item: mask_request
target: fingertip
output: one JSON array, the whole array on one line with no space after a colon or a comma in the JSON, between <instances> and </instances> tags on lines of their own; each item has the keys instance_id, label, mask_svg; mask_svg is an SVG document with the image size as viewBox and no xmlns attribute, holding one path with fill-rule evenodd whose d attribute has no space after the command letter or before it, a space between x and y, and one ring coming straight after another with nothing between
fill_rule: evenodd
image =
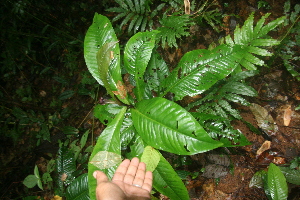
<instances>
[{"instance_id":1,"label":"fingertip","mask_svg":"<svg viewBox=\"0 0 300 200\"><path fill-rule=\"evenodd\" d=\"M96 180L97 176L98 171L94 171L93 174L93 176Z\"/></svg>"},{"instance_id":2,"label":"fingertip","mask_svg":"<svg viewBox=\"0 0 300 200\"><path fill-rule=\"evenodd\" d=\"M101 183L102 182L107 182L108 180L108 178L104 172L100 171L96 170L98 171L93 172L93 177L97 180L97 184Z\"/></svg>"}]
</instances>

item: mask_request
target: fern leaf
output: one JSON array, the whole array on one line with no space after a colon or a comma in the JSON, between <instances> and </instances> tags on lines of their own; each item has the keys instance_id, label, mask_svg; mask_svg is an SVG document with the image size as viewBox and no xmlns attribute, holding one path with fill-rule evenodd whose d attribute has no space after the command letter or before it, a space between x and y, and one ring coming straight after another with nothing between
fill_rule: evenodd
<instances>
[{"instance_id":1,"label":"fern leaf","mask_svg":"<svg viewBox=\"0 0 300 200\"><path fill-rule=\"evenodd\" d=\"M123 13L125 12L126 14L127 10L121 7L111 7L113 8L108 8L106 11L112 12Z\"/></svg>"},{"instance_id":2,"label":"fern leaf","mask_svg":"<svg viewBox=\"0 0 300 200\"><path fill-rule=\"evenodd\" d=\"M237 119L241 119L237 111L238 110L233 109L227 101L233 101L231 102L241 103L244 105L249 105L249 102L242 98L241 95L248 96L256 96L257 92L251 87L239 81L249 77L253 76L259 72L256 71L245 71L235 74L227 80L226 79L222 80L217 83L209 90L204 93L205 96L201 99L191 104L185 109L189 110L197 105L197 112L209 114L219 115L223 117L228 119L232 116Z\"/></svg>"},{"instance_id":3,"label":"fern leaf","mask_svg":"<svg viewBox=\"0 0 300 200\"><path fill-rule=\"evenodd\" d=\"M160 4L156 9L154 9L151 13L150 18L152 18L157 15L157 14L161 9L162 11L162 9L165 5L165 3Z\"/></svg>"},{"instance_id":4,"label":"fern leaf","mask_svg":"<svg viewBox=\"0 0 300 200\"><path fill-rule=\"evenodd\" d=\"M239 95L230 93L226 95L223 97L229 101L231 101L237 103L241 103L242 105L249 106L250 104L249 102Z\"/></svg>"},{"instance_id":5,"label":"fern leaf","mask_svg":"<svg viewBox=\"0 0 300 200\"><path fill-rule=\"evenodd\" d=\"M135 7L132 1L130 0L126 0L127 4L129 7L131 11L131 12L135 12Z\"/></svg>"},{"instance_id":6,"label":"fern leaf","mask_svg":"<svg viewBox=\"0 0 300 200\"><path fill-rule=\"evenodd\" d=\"M134 0L135 7L135 11L140 14L141 14L141 9L139 0Z\"/></svg>"},{"instance_id":7,"label":"fern leaf","mask_svg":"<svg viewBox=\"0 0 300 200\"><path fill-rule=\"evenodd\" d=\"M140 16L137 21L135 25L134 32L135 34L137 30L138 31L142 22L144 18L141 16Z\"/></svg>"},{"instance_id":8,"label":"fern leaf","mask_svg":"<svg viewBox=\"0 0 300 200\"><path fill-rule=\"evenodd\" d=\"M129 10L129 9L128 5L123 1L125 0L115 0L123 9L128 10Z\"/></svg>"},{"instance_id":9,"label":"fern leaf","mask_svg":"<svg viewBox=\"0 0 300 200\"><path fill-rule=\"evenodd\" d=\"M148 18L144 17L142 22L141 25L141 30L140 28L141 32L144 32L146 29L147 24L148 20ZM152 23L152 20L150 20L149 23L149 25L151 21ZM152 30L151 26L150 28L149 26L150 30Z\"/></svg>"},{"instance_id":10,"label":"fern leaf","mask_svg":"<svg viewBox=\"0 0 300 200\"><path fill-rule=\"evenodd\" d=\"M122 27L127 24L130 19L136 14L134 13L130 12L132 13L130 13L125 17L120 26L121 27Z\"/></svg>"},{"instance_id":11,"label":"fern leaf","mask_svg":"<svg viewBox=\"0 0 300 200\"><path fill-rule=\"evenodd\" d=\"M257 46L249 46L248 48L248 52L258 55L263 56L271 56L272 54L272 53L264 49L256 47Z\"/></svg>"},{"instance_id":12,"label":"fern leaf","mask_svg":"<svg viewBox=\"0 0 300 200\"><path fill-rule=\"evenodd\" d=\"M218 103L222 108L235 118L238 119L242 118L241 117L238 111L237 110L232 108L232 107L227 101L223 100L219 100ZM226 116L227 118L227 113Z\"/></svg>"},{"instance_id":13,"label":"fern leaf","mask_svg":"<svg viewBox=\"0 0 300 200\"><path fill-rule=\"evenodd\" d=\"M140 0L140 14L145 14L146 10L146 5L147 7L146 3L146 0Z\"/></svg>"},{"instance_id":14,"label":"fern leaf","mask_svg":"<svg viewBox=\"0 0 300 200\"><path fill-rule=\"evenodd\" d=\"M140 17L139 15L135 15L132 19L130 23L128 28L128 32L130 32L135 24L136 22Z\"/></svg>"},{"instance_id":15,"label":"fern leaf","mask_svg":"<svg viewBox=\"0 0 300 200\"><path fill-rule=\"evenodd\" d=\"M178 45L176 43L176 39L181 37L189 35L189 33L187 30L189 25L193 24L191 23L188 15L185 15L181 16L176 16L164 17L160 22L162 26L157 29L161 32L158 34L158 38L161 38L161 40L163 47L167 42L170 47L175 46L177 49Z\"/></svg>"},{"instance_id":16,"label":"fern leaf","mask_svg":"<svg viewBox=\"0 0 300 200\"><path fill-rule=\"evenodd\" d=\"M128 14L125 12L123 12L117 15L117 16L113 18L112 22L114 22L122 18Z\"/></svg>"}]
</instances>

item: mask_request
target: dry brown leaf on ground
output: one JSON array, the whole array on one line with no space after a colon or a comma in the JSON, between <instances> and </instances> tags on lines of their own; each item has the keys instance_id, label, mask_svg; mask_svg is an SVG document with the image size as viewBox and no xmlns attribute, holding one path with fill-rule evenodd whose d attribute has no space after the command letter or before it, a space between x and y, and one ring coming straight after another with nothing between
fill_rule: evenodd
<instances>
[{"instance_id":1,"label":"dry brown leaf on ground","mask_svg":"<svg viewBox=\"0 0 300 200\"><path fill-rule=\"evenodd\" d=\"M269 149L270 149L271 145L271 141L265 141L259 149L258 149L256 154L259 155L263 152Z\"/></svg>"},{"instance_id":2,"label":"dry brown leaf on ground","mask_svg":"<svg viewBox=\"0 0 300 200\"><path fill-rule=\"evenodd\" d=\"M258 125L262 130L270 136L271 135L275 135L278 130L278 127L275 122L273 118L267 110L263 107L257 104L253 103L252 103L249 108L254 115Z\"/></svg>"},{"instance_id":3,"label":"dry brown leaf on ground","mask_svg":"<svg viewBox=\"0 0 300 200\"><path fill-rule=\"evenodd\" d=\"M284 126L289 126L291 119L292 112L291 107L291 105L287 105L289 106L284 110L283 122L284 120Z\"/></svg>"}]
</instances>

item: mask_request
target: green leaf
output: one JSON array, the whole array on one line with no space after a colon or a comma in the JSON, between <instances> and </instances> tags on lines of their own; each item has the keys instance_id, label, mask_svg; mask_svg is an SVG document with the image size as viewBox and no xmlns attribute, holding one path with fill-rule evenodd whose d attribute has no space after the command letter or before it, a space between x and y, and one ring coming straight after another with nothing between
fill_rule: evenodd
<instances>
[{"instance_id":1,"label":"green leaf","mask_svg":"<svg viewBox=\"0 0 300 200\"><path fill-rule=\"evenodd\" d=\"M159 32L157 36L161 41L163 48L166 44L169 46L178 48L177 44L176 39L181 37L183 36L187 36L190 34L188 30L189 30L189 26L193 25L194 24L190 22L190 19L188 15L183 15L179 16L173 16L163 17L160 21L161 25L162 26L157 29Z\"/></svg>"},{"instance_id":2,"label":"green leaf","mask_svg":"<svg viewBox=\"0 0 300 200\"><path fill-rule=\"evenodd\" d=\"M161 91L161 87L160 89L161 84L165 78L166 77L170 75L169 69L166 63L156 51L153 51L152 55L145 73L145 80L147 80L147 82L146 89L152 93L152 91L154 91L159 95Z\"/></svg>"},{"instance_id":3,"label":"green leaf","mask_svg":"<svg viewBox=\"0 0 300 200\"><path fill-rule=\"evenodd\" d=\"M34 174L39 180L40 178L39 171L37 165L36 164L34 170Z\"/></svg>"},{"instance_id":4,"label":"green leaf","mask_svg":"<svg viewBox=\"0 0 300 200\"><path fill-rule=\"evenodd\" d=\"M75 92L71 90L67 90L65 91L61 94L60 95L58 98L60 99L58 100L65 100L71 98L75 93Z\"/></svg>"},{"instance_id":5,"label":"green leaf","mask_svg":"<svg viewBox=\"0 0 300 200\"><path fill-rule=\"evenodd\" d=\"M178 100L182 99L185 95L194 96L200 94L208 89L218 81L224 78L230 74L238 65L239 59L242 59L241 50L239 49L233 49L226 45L222 45L210 51L202 49L192 51L185 54L180 61L177 67L173 71L170 76L166 78L162 85L165 89L164 93L160 95L161 97L165 95L169 92L171 92L175 94L174 100Z\"/></svg>"},{"instance_id":6,"label":"green leaf","mask_svg":"<svg viewBox=\"0 0 300 200\"><path fill-rule=\"evenodd\" d=\"M153 186L156 190L172 199L173 200L188 200L190 199L186 188L179 176L177 174L172 167L164 157L159 153L160 155L160 159L158 164L156 168L153 172Z\"/></svg>"},{"instance_id":7,"label":"green leaf","mask_svg":"<svg viewBox=\"0 0 300 200\"><path fill-rule=\"evenodd\" d=\"M298 185L300 185L300 170L294 169L292 169L288 167L279 167L282 173L285 175L287 182Z\"/></svg>"},{"instance_id":8,"label":"green leaf","mask_svg":"<svg viewBox=\"0 0 300 200\"><path fill-rule=\"evenodd\" d=\"M103 85L101 78L100 80L101 75L98 68L97 60L96 56L99 49L103 47L104 44L112 43L116 43L114 47L110 50L114 53L109 52L110 56L112 54L114 58L114 62L110 63L109 73L108 77L110 78L109 81L114 80L112 81L116 84L121 77L120 62L120 51L118 41L111 23L108 18L95 12L94 20L93 18L93 24L89 28L86 34L84 42L84 55L85 61L89 70L93 77L97 80L99 84Z\"/></svg>"},{"instance_id":9,"label":"green leaf","mask_svg":"<svg viewBox=\"0 0 300 200\"><path fill-rule=\"evenodd\" d=\"M58 156L56 160L56 167L58 175L57 179L57 183L59 187L59 188L62 192L64 189L64 185L69 183L75 178L71 175L76 171L76 162L74 156L74 152L68 149L68 148L64 146L60 148L58 152ZM63 179L62 178L62 177L67 177Z\"/></svg>"},{"instance_id":10,"label":"green leaf","mask_svg":"<svg viewBox=\"0 0 300 200\"><path fill-rule=\"evenodd\" d=\"M86 173L85 173L76 178L68 187L66 191L66 199L69 200L87 200L91 199L89 197L88 178L88 174Z\"/></svg>"},{"instance_id":11,"label":"green leaf","mask_svg":"<svg viewBox=\"0 0 300 200\"><path fill-rule=\"evenodd\" d=\"M261 171L257 171L252 177L249 184L249 188L254 187L252 186L259 188L263 188L264 186L264 177L268 176L267 175L267 172L263 170L259 170Z\"/></svg>"},{"instance_id":12,"label":"green leaf","mask_svg":"<svg viewBox=\"0 0 300 200\"><path fill-rule=\"evenodd\" d=\"M63 131L64 134L69 135L75 135L79 133L79 130L77 128L70 126L64 126Z\"/></svg>"},{"instance_id":13,"label":"green leaf","mask_svg":"<svg viewBox=\"0 0 300 200\"><path fill-rule=\"evenodd\" d=\"M31 188L32 188L36 185L38 180L40 180L34 175L29 175L24 179L23 183L26 187Z\"/></svg>"},{"instance_id":14,"label":"green leaf","mask_svg":"<svg viewBox=\"0 0 300 200\"><path fill-rule=\"evenodd\" d=\"M87 139L89 135L89 130L87 130L82 136L80 142L80 148L82 149L86 144Z\"/></svg>"},{"instance_id":15,"label":"green leaf","mask_svg":"<svg viewBox=\"0 0 300 200\"><path fill-rule=\"evenodd\" d=\"M270 193L271 196L273 200L282 200L287 199L288 195L288 188L285 177L284 176L280 169L275 164L271 163L269 166L268 171L268 186Z\"/></svg>"},{"instance_id":16,"label":"green leaf","mask_svg":"<svg viewBox=\"0 0 300 200\"><path fill-rule=\"evenodd\" d=\"M131 109L132 116L134 125L138 133L144 141L155 148L174 153L184 155L189 155L207 151L222 146L222 143L211 139L209 136L192 115L183 108L175 103L165 99L157 97L152 99L144 100L138 103L136 109Z\"/></svg>"},{"instance_id":17,"label":"green leaf","mask_svg":"<svg viewBox=\"0 0 300 200\"><path fill-rule=\"evenodd\" d=\"M97 118L105 125L109 124L114 118L116 114L118 114L122 108L123 107L116 104L107 104L103 105L99 104L97 105L96 105L93 111L94 112L94 116Z\"/></svg>"},{"instance_id":18,"label":"green leaf","mask_svg":"<svg viewBox=\"0 0 300 200\"><path fill-rule=\"evenodd\" d=\"M159 152L152 147L150 146L146 146L143 153L141 158L141 162L144 162L146 165L147 171L149 171L153 172L157 166L159 162L160 158L160 156Z\"/></svg>"},{"instance_id":19,"label":"green leaf","mask_svg":"<svg viewBox=\"0 0 300 200\"><path fill-rule=\"evenodd\" d=\"M118 42L109 42L111 43L106 43L101 47L97 53L97 61L100 78L103 83L103 84L107 91L110 96L114 98L114 95L116 95L120 101L121 101L126 104L130 104L129 103L127 99L127 91L122 80L120 72L118 65L118 64L115 63L118 62L119 58L119 54L115 55L113 49L115 45Z\"/></svg>"},{"instance_id":20,"label":"green leaf","mask_svg":"<svg viewBox=\"0 0 300 200\"><path fill-rule=\"evenodd\" d=\"M135 94L138 100L139 101L144 98L145 85L144 78L144 74L149 61L151 57L152 51L155 45L155 37L157 33L157 32L152 31L154 32L140 32L136 34L132 37L130 39L126 45L124 53L124 66L127 71L132 75L134 76L136 86L135 90Z\"/></svg>"},{"instance_id":21,"label":"green leaf","mask_svg":"<svg viewBox=\"0 0 300 200\"><path fill-rule=\"evenodd\" d=\"M93 151L90 157L90 161L88 164L88 174L89 186L90 190L89 193L91 199L96 199L96 195L95 192L97 184L96 185L96 180L93 176L93 172L101 169L108 177L112 177L119 163L113 162L114 166L109 167L108 160L103 159L103 156L107 155L110 159L111 154L120 158L121 156L121 152L120 131L124 116L126 111L126 107L123 107L113 120L111 121L101 134L97 141ZM92 164L95 160L92 159L96 159L97 162L100 162L100 168L99 168ZM99 160L99 151L100 153L100 159L103 160Z\"/></svg>"}]
</instances>

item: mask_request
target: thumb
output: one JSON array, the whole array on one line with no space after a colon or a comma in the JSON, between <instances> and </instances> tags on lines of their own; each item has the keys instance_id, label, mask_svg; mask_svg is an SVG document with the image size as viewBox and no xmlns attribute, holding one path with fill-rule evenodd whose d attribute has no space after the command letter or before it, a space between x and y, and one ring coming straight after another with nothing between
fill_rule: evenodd
<instances>
[{"instance_id":1,"label":"thumb","mask_svg":"<svg viewBox=\"0 0 300 200\"><path fill-rule=\"evenodd\" d=\"M106 174L101 171L95 171L93 174L94 177L97 181L97 185L101 183L102 182L108 182L109 181L107 176L106 175Z\"/></svg>"}]
</instances>

